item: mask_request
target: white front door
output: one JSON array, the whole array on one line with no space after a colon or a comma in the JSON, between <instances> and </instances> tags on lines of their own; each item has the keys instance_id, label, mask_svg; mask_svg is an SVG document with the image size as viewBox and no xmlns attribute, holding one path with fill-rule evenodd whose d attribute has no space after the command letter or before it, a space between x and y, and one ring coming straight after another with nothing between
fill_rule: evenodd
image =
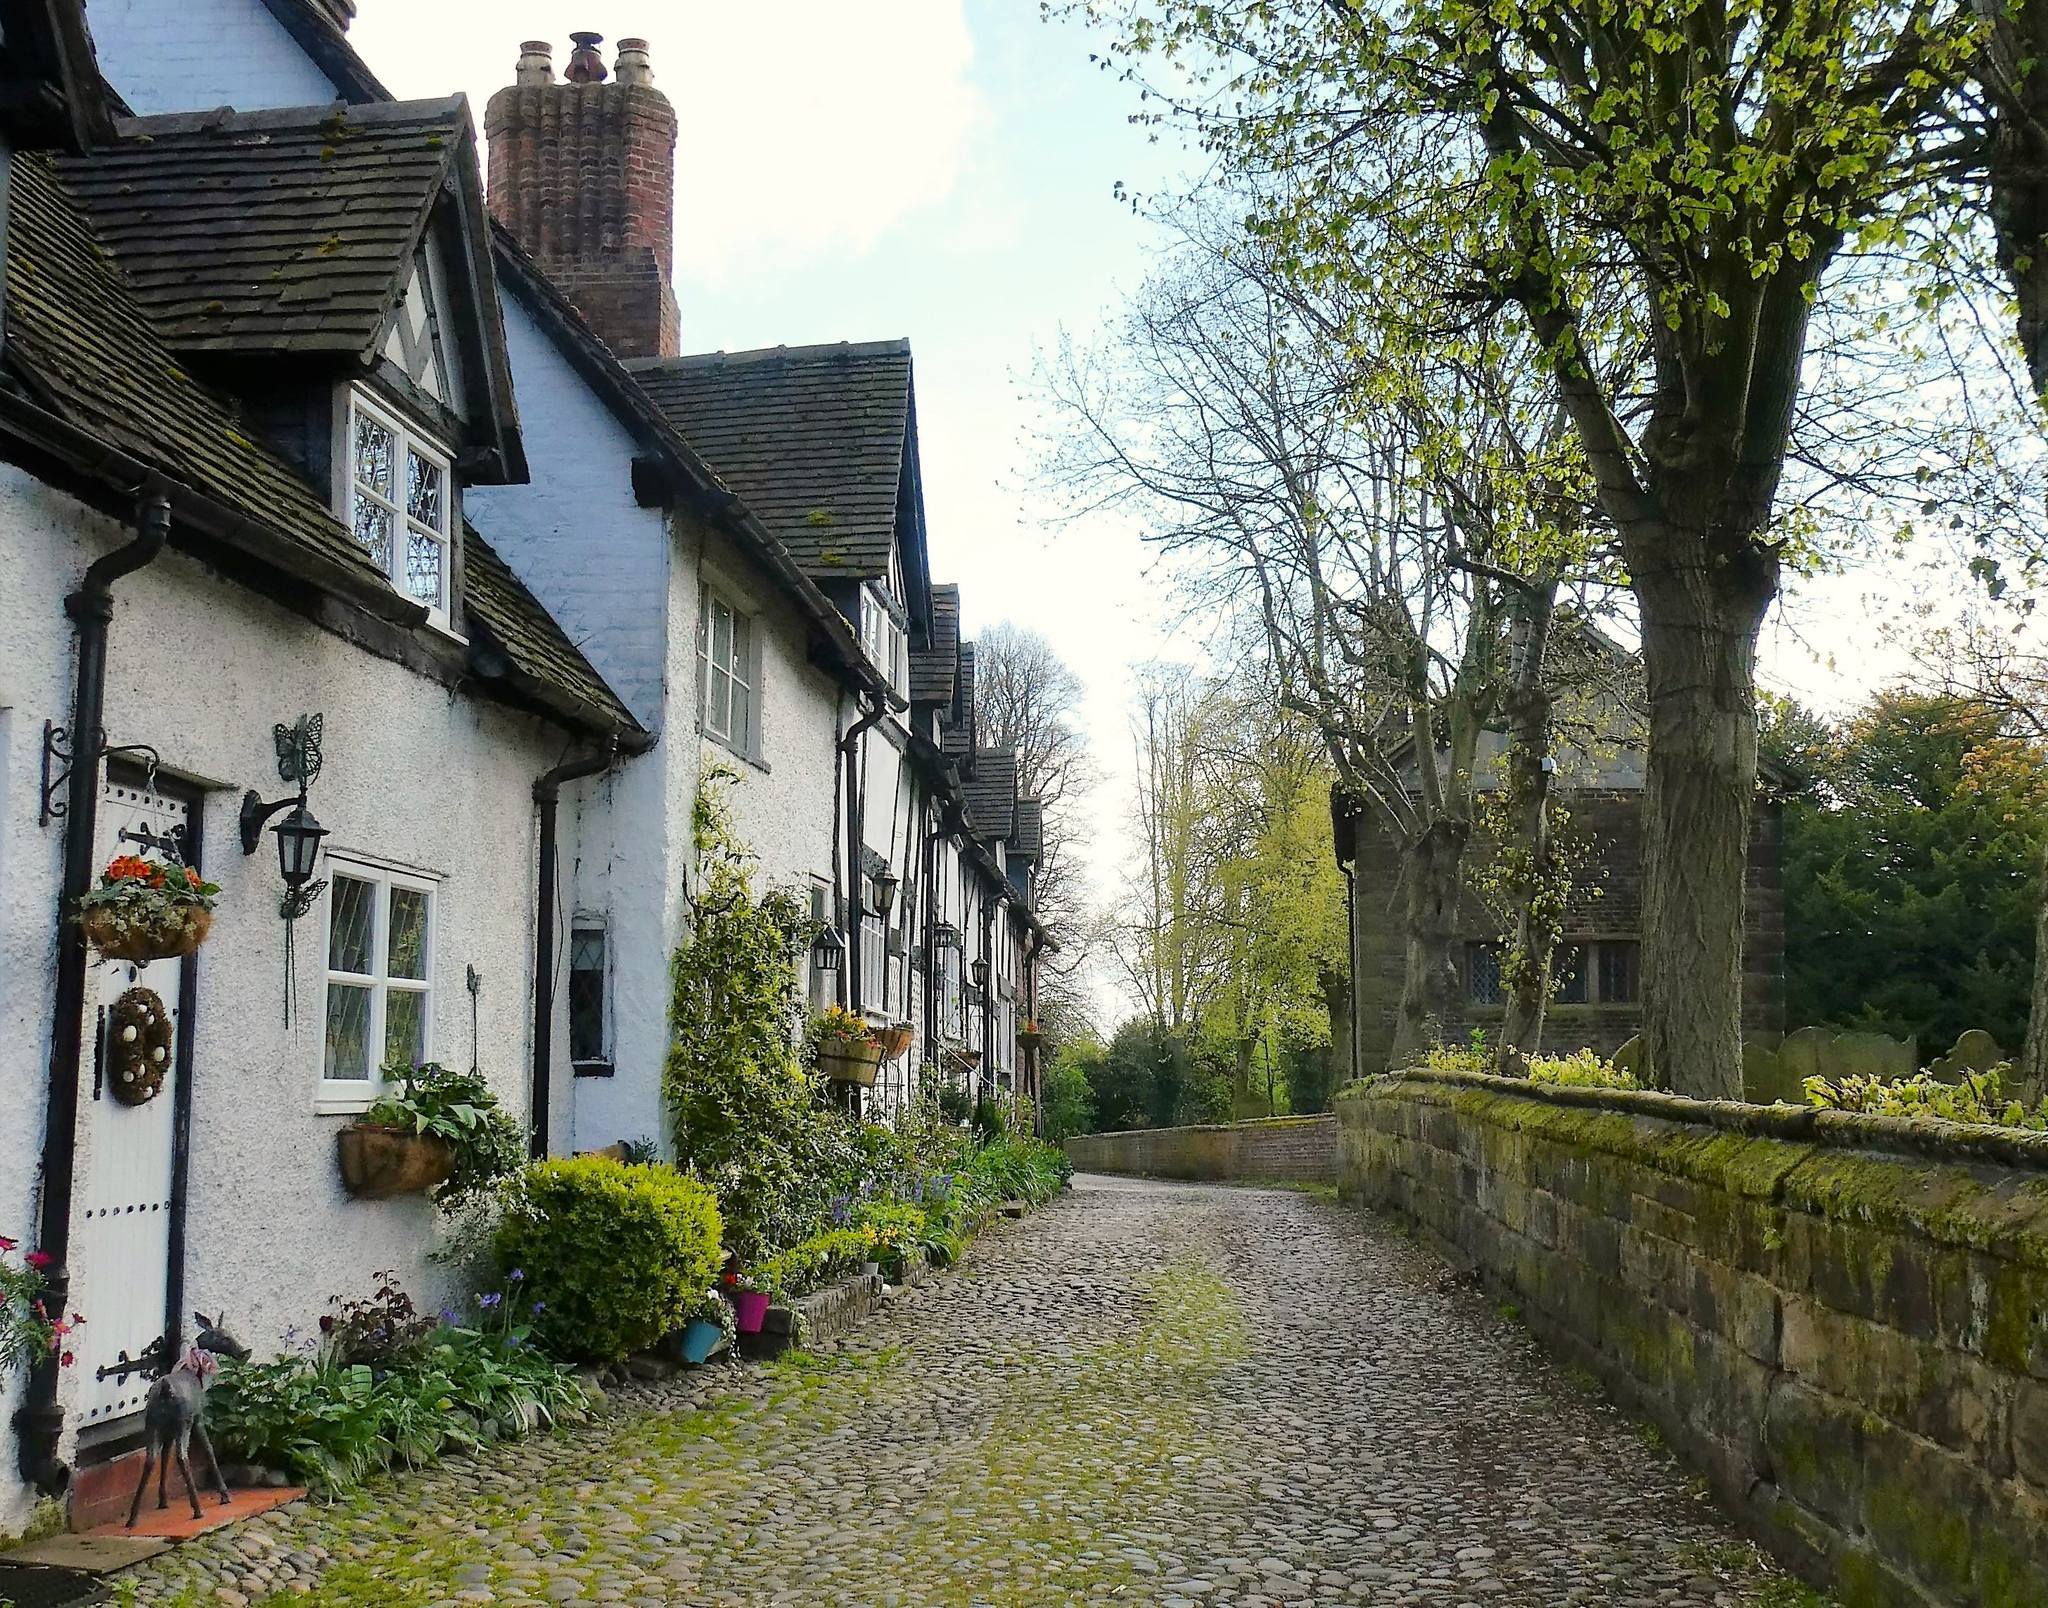
<instances>
[{"instance_id":1,"label":"white front door","mask_svg":"<svg viewBox=\"0 0 2048 1608\"><path fill-rule=\"evenodd\" d=\"M165 1334L173 1216L178 1045L187 1026L181 1012L181 988L188 959L166 959L139 965L90 957L80 1072L81 1186L77 1192L71 1254L73 1307L87 1321L72 1334L75 1421L87 1429L139 1412L151 1381L151 1374L130 1364L149 1357ZM111 774L102 787L97 837L100 868L120 853L167 861L166 843L188 839L190 803ZM111 1041L119 1031L114 1007L135 988L150 991L172 1019L171 1047L161 1090L141 1104L126 1104L110 1085L118 1073Z\"/></svg>"}]
</instances>

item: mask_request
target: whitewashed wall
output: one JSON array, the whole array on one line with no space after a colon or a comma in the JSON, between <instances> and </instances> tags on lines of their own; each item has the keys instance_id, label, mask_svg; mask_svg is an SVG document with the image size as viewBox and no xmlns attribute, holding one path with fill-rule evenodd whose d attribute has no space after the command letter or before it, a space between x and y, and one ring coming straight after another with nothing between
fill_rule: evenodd
<instances>
[{"instance_id":1,"label":"whitewashed wall","mask_svg":"<svg viewBox=\"0 0 2048 1608\"><path fill-rule=\"evenodd\" d=\"M324 104L338 97L335 87L259 0L88 0L86 9L101 72L139 116L233 105L241 110Z\"/></svg>"},{"instance_id":2,"label":"whitewashed wall","mask_svg":"<svg viewBox=\"0 0 2048 1608\"><path fill-rule=\"evenodd\" d=\"M333 1147L344 1117L314 1114L323 1043L320 909L297 928L299 1017L284 1027L284 928L274 847L243 856L234 816L244 787L279 796L271 726L314 710L325 714L325 767L310 796L331 848L438 877L430 1054L467 1067L473 1050L465 967L480 972L478 1060L510 1112L527 1112L536 830L532 781L558 757L564 734L527 717L474 700L367 653L173 551L117 585L104 721L110 743L151 743L169 770L209 784L201 851L207 874L224 888L213 937L197 957L187 1305L225 1309L242 1338L260 1351L275 1348L286 1326L312 1322L332 1295L366 1293L374 1271L391 1266L429 1304L447 1293L450 1275L430 1261L436 1217L425 1201L354 1202L342 1192ZM15 469L0 466L0 710L7 740L0 770L0 852L9 888L0 910L0 1103L25 1119L0 1125L0 1232L32 1242L34 1180L49 1041L62 833L36 826L42 721L70 721L75 652L61 600L93 559L128 539L124 529ZM0 1468L0 1530L25 1511L10 1457ZM94 1162L88 1148L79 1155L81 1189ZM563 852L577 852L571 813Z\"/></svg>"}]
</instances>

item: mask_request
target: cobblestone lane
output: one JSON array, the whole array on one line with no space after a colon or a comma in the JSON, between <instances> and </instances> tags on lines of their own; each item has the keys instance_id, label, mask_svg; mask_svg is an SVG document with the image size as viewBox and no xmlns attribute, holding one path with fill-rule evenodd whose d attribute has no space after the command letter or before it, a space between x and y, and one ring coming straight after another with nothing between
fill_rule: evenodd
<instances>
[{"instance_id":1,"label":"cobblestone lane","mask_svg":"<svg viewBox=\"0 0 2048 1608\"><path fill-rule=\"evenodd\" d=\"M1188 1608L1290 1603L1763 1605L1807 1600L1756 1572L1750 1553L1664 1456L1544 1361L1523 1332L1382 1223L1299 1193L1082 1180L1078 1191L1022 1223L993 1228L963 1268L900 1300L834 1353L758 1370L715 1369L622 1395L600 1423L386 1483L342 1507L297 1506L172 1553L132 1581L145 1605L312 1600L333 1605L496 1603L1019 1605L1104 1601Z\"/></svg>"}]
</instances>

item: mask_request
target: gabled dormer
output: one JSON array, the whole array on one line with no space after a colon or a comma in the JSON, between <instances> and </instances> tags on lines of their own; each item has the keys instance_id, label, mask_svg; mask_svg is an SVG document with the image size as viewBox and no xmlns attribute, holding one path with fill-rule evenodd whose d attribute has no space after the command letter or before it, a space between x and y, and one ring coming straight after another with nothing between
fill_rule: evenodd
<instances>
[{"instance_id":1,"label":"gabled dormer","mask_svg":"<svg viewBox=\"0 0 2048 1608\"><path fill-rule=\"evenodd\" d=\"M629 364L645 390L727 484L744 499L857 630L872 665L887 674L899 697L910 698L912 654L933 642L932 602L909 342L895 340L690 356Z\"/></svg>"},{"instance_id":2,"label":"gabled dormer","mask_svg":"<svg viewBox=\"0 0 2048 1608\"><path fill-rule=\"evenodd\" d=\"M140 306L167 346L239 403L252 428L300 468L397 592L444 630L462 630L461 493L465 485L517 483L526 477L469 113L461 100L123 119L116 144L65 164L65 180L86 203Z\"/></svg>"}]
</instances>

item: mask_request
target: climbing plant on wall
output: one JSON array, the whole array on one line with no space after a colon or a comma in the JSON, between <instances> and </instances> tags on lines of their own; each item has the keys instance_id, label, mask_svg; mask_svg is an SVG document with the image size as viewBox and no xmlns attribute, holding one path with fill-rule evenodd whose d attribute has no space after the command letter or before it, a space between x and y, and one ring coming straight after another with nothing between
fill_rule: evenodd
<instances>
[{"instance_id":1,"label":"climbing plant on wall","mask_svg":"<svg viewBox=\"0 0 2048 1608\"><path fill-rule=\"evenodd\" d=\"M739 778L723 766L706 771L694 802L695 876L687 889L688 933L671 958L671 1043L663 1077L676 1158L717 1190L729 1245L743 1262L754 1261L795 1230L805 1178L800 1154L813 1109L812 1091L796 1050L803 1016L797 966L811 939L811 921L798 896L785 890L755 891L754 857L738 837L731 818L728 794Z\"/></svg>"}]
</instances>

